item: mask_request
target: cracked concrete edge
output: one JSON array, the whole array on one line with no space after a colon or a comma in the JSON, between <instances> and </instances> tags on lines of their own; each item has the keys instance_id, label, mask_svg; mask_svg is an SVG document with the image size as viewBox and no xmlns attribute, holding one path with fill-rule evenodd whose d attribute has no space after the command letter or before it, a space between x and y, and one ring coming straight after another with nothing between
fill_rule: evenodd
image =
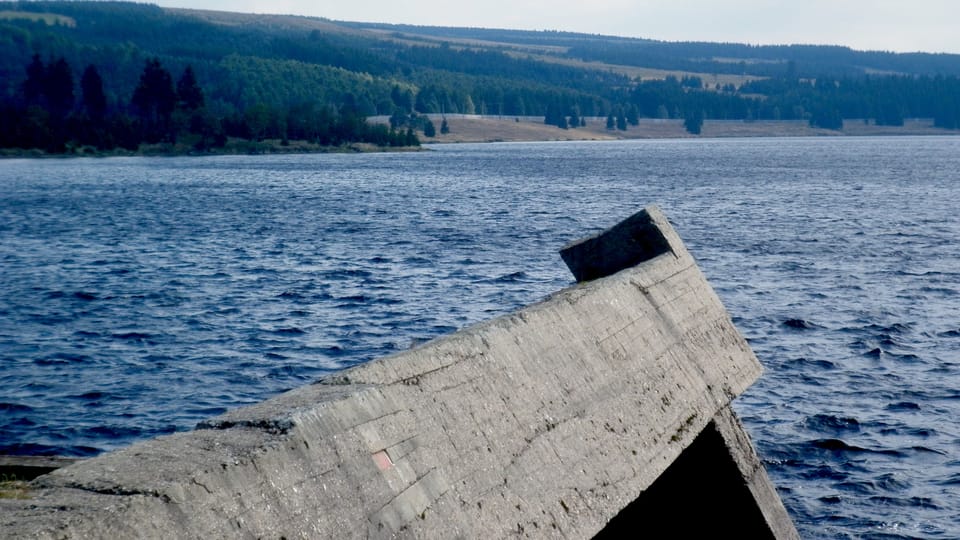
<instances>
[{"instance_id":1,"label":"cracked concrete edge","mask_svg":"<svg viewBox=\"0 0 960 540\"><path fill-rule=\"evenodd\" d=\"M742 478L750 491L773 537L779 540L799 540L800 536L774 486L770 480L749 436L732 408L728 406L720 410L712 419L712 424L724 441L727 451L739 470Z\"/></svg>"}]
</instances>

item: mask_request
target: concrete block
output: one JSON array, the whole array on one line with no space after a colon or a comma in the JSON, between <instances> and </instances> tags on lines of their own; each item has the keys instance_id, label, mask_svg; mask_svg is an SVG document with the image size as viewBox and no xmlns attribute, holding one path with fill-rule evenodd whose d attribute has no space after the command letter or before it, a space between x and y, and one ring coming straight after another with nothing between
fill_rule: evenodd
<instances>
[{"instance_id":1,"label":"concrete block","mask_svg":"<svg viewBox=\"0 0 960 540\"><path fill-rule=\"evenodd\" d=\"M578 281L587 281L611 275L621 270L633 267L643 262L671 251L670 241L664 235L662 225L656 221L657 215L648 210L636 214L597 235L575 242L562 249L560 254Z\"/></svg>"},{"instance_id":2,"label":"concrete block","mask_svg":"<svg viewBox=\"0 0 960 540\"><path fill-rule=\"evenodd\" d=\"M0 537L83 538L139 536L143 538L256 537L359 537L462 538L514 536L587 538L628 526L639 505L647 515L670 522L678 509L644 507L666 478L678 478L675 490L698 490L714 464L727 473L715 483L717 498L732 489L752 510L742 516L750 526L718 521L710 532L762 531L780 539L796 534L728 404L760 375L761 367L665 217L652 206L602 234L564 249L563 256L582 283L556 293L544 301L410 350L346 370L328 379L201 423L197 430L152 440L41 476L30 484L28 501L0 500ZM685 507L681 519L692 521Z\"/></svg>"}]
</instances>

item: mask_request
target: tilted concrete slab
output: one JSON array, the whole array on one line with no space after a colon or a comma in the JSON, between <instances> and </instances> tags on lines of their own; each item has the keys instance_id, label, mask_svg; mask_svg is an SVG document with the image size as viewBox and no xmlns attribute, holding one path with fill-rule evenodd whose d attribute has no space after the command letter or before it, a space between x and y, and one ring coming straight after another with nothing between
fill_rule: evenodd
<instances>
[{"instance_id":1,"label":"tilted concrete slab","mask_svg":"<svg viewBox=\"0 0 960 540\"><path fill-rule=\"evenodd\" d=\"M743 430L727 406L759 376L761 367L678 237L659 211L650 207L637 222L659 236L643 261L606 277L610 267L587 276L599 278L555 293L545 301L404 352L349 369L325 380L201 423L195 431L162 437L60 469L31 482L27 500L0 500L0 537L281 538L400 537L425 538L554 537L585 538L599 534L615 517L619 527L631 527L628 509L705 431L716 432L764 521L758 526L772 537L797 537Z\"/></svg>"}]
</instances>

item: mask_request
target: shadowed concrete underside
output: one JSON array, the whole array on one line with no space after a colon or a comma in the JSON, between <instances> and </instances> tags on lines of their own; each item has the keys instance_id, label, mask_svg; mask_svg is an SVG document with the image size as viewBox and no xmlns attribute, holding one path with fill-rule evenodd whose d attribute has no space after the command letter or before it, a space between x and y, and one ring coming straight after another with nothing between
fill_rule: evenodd
<instances>
[{"instance_id":1,"label":"shadowed concrete underside","mask_svg":"<svg viewBox=\"0 0 960 540\"><path fill-rule=\"evenodd\" d=\"M729 403L761 374L758 362L672 228L658 210L651 207L602 234L564 249L563 257L581 282L535 305L430 342L418 348L352 368L327 379L201 423L195 431L162 437L66 467L30 482L26 500L0 500L0 537L234 537L241 538L408 537L415 538L561 537L584 538L628 532L656 536L678 520L692 521L700 511L718 521L708 531L795 539L796 533Z\"/></svg>"}]
</instances>

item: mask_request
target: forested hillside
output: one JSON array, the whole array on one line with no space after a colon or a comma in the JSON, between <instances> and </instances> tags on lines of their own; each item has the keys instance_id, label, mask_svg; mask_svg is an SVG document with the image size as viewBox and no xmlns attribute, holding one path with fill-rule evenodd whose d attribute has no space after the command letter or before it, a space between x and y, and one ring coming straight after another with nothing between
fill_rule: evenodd
<instances>
[{"instance_id":1,"label":"forested hillside","mask_svg":"<svg viewBox=\"0 0 960 540\"><path fill-rule=\"evenodd\" d=\"M122 2L0 2L0 147L35 147L57 152L83 145L95 148L136 147L143 143L187 143L200 151L222 145L229 139L300 139L330 146L358 140L380 145L418 144L416 132L429 136L435 129L424 113L538 116L560 127L577 127L585 117L605 117L611 129L628 129L639 117L684 118L693 133L705 119L761 120L794 119L837 130L850 118L894 126L911 117L934 118L938 127L960 128L960 55L861 52L839 47L807 46L762 47L734 44L680 43L558 32L428 27L339 22L298 16L262 16L178 9ZM390 115L391 127L367 125L365 116Z\"/></svg>"},{"instance_id":2,"label":"forested hillside","mask_svg":"<svg viewBox=\"0 0 960 540\"><path fill-rule=\"evenodd\" d=\"M506 48L552 51L562 57L620 65L701 72L706 74L729 73L770 77L792 75L809 78L821 75L854 76L883 72L919 75L960 75L960 55L916 53L901 54L881 51L859 51L837 46L796 45L760 46L733 43L673 42L562 32L413 26L350 22L341 24L352 28L419 36L437 41L498 44Z\"/></svg>"}]
</instances>

